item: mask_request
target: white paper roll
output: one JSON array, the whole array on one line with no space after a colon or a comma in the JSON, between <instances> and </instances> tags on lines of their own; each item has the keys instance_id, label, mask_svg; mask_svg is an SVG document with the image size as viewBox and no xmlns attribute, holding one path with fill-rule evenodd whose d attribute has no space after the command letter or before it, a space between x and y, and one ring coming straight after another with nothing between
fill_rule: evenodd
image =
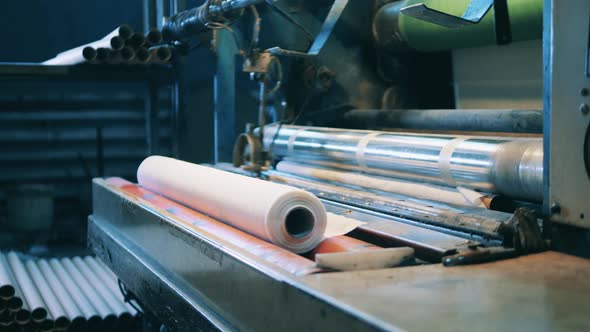
<instances>
[{"instance_id":1,"label":"white paper roll","mask_svg":"<svg viewBox=\"0 0 590 332\"><path fill-rule=\"evenodd\" d=\"M303 253L311 250L322 241L327 222L326 210L320 200L312 194L300 189L185 162L165 157L153 156L143 161L138 170L137 177L140 185L146 188L253 235L296 253Z\"/></svg>"}]
</instances>

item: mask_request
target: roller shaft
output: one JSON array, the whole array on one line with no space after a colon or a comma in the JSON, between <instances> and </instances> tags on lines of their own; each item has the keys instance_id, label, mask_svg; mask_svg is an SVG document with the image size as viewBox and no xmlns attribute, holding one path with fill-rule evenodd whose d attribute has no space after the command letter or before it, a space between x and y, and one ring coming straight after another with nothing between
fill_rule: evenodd
<instances>
[{"instance_id":1,"label":"roller shaft","mask_svg":"<svg viewBox=\"0 0 590 332\"><path fill-rule=\"evenodd\" d=\"M329 167L359 171L371 174L388 176L455 187L460 186L496 193L500 193L510 197L534 201L543 201L543 147L541 139L514 139L437 135L395 134L385 132L291 126L282 126L278 132L279 126L268 126L265 130L264 145L275 157Z\"/></svg>"},{"instance_id":2,"label":"roller shaft","mask_svg":"<svg viewBox=\"0 0 590 332\"><path fill-rule=\"evenodd\" d=\"M524 133L543 133L543 111L538 110L446 110L353 110L346 113L345 118L352 125L361 125L365 128L400 128L434 130L465 131Z\"/></svg>"},{"instance_id":3,"label":"roller shaft","mask_svg":"<svg viewBox=\"0 0 590 332\"><path fill-rule=\"evenodd\" d=\"M216 17L220 17L227 13L264 2L264 0L223 0L221 1L207 1L201 6L181 12L170 17L168 21L162 30L164 39L169 41L172 40L184 40L207 29L207 23L214 21Z\"/></svg>"}]
</instances>

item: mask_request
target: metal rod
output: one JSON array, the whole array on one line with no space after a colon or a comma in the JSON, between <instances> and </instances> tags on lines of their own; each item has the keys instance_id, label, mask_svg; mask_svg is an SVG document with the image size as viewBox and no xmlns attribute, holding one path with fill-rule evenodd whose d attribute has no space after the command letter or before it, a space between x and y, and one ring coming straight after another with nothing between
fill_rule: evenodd
<instances>
[{"instance_id":1,"label":"metal rod","mask_svg":"<svg viewBox=\"0 0 590 332\"><path fill-rule=\"evenodd\" d=\"M0 253L0 299L5 300L10 300L15 294L15 289L13 285L13 281L10 276L9 271L9 266L3 254Z\"/></svg>"},{"instance_id":2,"label":"metal rod","mask_svg":"<svg viewBox=\"0 0 590 332\"><path fill-rule=\"evenodd\" d=\"M347 122L355 128L363 129L368 128L372 129L389 128L418 129L431 130L464 131L498 132L521 133L543 133L543 110L440 110L353 110L346 113L344 117Z\"/></svg>"},{"instance_id":3,"label":"metal rod","mask_svg":"<svg viewBox=\"0 0 590 332\"><path fill-rule=\"evenodd\" d=\"M109 326L113 326L116 321L116 316L109 307L107 303L103 299L84 277L78 269L72 262L69 258L63 258L61 261L63 267L69 274L76 284L81 290L84 294L86 298L91 300L94 307L103 319L105 323Z\"/></svg>"},{"instance_id":4,"label":"metal rod","mask_svg":"<svg viewBox=\"0 0 590 332\"><path fill-rule=\"evenodd\" d=\"M70 324L70 320L60 302L45 278L35 261L29 260L24 264L41 296L45 304L50 316L55 323L55 327L59 329L66 329Z\"/></svg>"},{"instance_id":5,"label":"metal rod","mask_svg":"<svg viewBox=\"0 0 590 332\"><path fill-rule=\"evenodd\" d=\"M207 30L207 24L212 21L219 20L224 14L258 4L262 3L266 0L224 0L211 2L207 1L201 6L175 14L169 18L167 23L163 26L162 31L164 40L168 41L177 40L185 40L203 31Z\"/></svg>"},{"instance_id":6,"label":"metal rod","mask_svg":"<svg viewBox=\"0 0 590 332\"><path fill-rule=\"evenodd\" d=\"M15 278L31 311L31 317L34 322L43 322L47 317L48 312L45 308L45 304L39 292L18 256L15 252L12 252L7 255L7 259L12 270L15 276Z\"/></svg>"},{"instance_id":7,"label":"metal rod","mask_svg":"<svg viewBox=\"0 0 590 332\"><path fill-rule=\"evenodd\" d=\"M72 299L76 304L79 309L87 319L90 326L95 326L101 322L101 314L91 303L89 299L82 289L76 283L58 259L51 259L49 262L50 267L59 280L62 286L66 289L68 294L70 294Z\"/></svg>"},{"instance_id":8,"label":"metal rod","mask_svg":"<svg viewBox=\"0 0 590 332\"><path fill-rule=\"evenodd\" d=\"M486 194L478 194L474 200L469 199L456 189L447 187L401 180L396 180L387 178L365 175L353 172L316 167L287 161L282 161L276 167L277 172L278 171L313 179L334 183L377 190L415 197L422 199L460 206L479 207L485 207L482 200Z\"/></svg>"},{"instance_id":9,"label":"metal rod","mask_svg":"<svg viewBox=\"0 0 590 332\"><path fill-rule=\"evenodd\" d=\"M86 320L84 314L80 309L72 297L72 295L64 286L59 279L56 274L45 260L39 260L37 263L39 269L55 295L60 304L63 308L67 318L71 321L71 325L74 329L84 324Z\"/></svg>"},{"instance_id":10,"label":"metal rod","mask_svg":"<svg viewBox=\"0 0 590 332\"><path fill-rule=\"evenodd\" d=\"M265 127L264 145L277 158L300 161L310 164L333 168L352 170L372 174L455 187L460 186L493 193L499 193L509 197L539 202L543 200L543 147L541 139L515 139L438 135L420 135L408 133L393 134L385 132L291 126L280 126L274 125Z\"/></svg>"},{"instance_id":11,"label":"metal rod","mask_svg":"<svg viewBox=\"0 0 590 332\"><path fill-rule=\"evenodd\" d=\"M122 301L119 301L115 295L111 292L83 260L79 257L75 257L71 259L75 266L86 279L87 281L96 292L120 319L124 319L129 320L132 318L131 313L128 312Z\"/></svg>"},{"instance_id":12,"label":"metal rod","mask_svg":"<svg viewBox=\"0 0 590 332\"><path fill-rule=\"evenodd\" d=\"M127 310L130 314L134 316L137 312L129 303L125 302L124 296L121 292L117 283L119 279L111 272L106 270L107 266L101 265L94 257L88 256L84 258L85 262L95 274L101 281L110 291L115 297L120 299L124 304Z\"/></svg>"}]
</instances>

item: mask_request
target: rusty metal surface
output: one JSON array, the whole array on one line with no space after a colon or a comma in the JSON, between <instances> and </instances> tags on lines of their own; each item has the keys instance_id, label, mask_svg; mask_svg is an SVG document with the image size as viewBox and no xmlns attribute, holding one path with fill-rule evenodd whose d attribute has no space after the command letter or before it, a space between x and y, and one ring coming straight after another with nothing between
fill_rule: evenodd
<instances>
[{"instance_id":1,"label":"rusty metal surface","mask_svg":"<svg viewBox=\"0 0 590 332\"><path fill-rule=\"evenodd\" d=\"M438 265L412 267L366 272L350 272L323 274L305 277L303 282L312 288L320 289L325 296L342 303L346 303L358 310L368 313L379 319L394 323L400 328L412 331L590 331L589 311L587 304L587 296L590 292L590 260L583 259L554 252L547 252L488 264L449 268Z\"/></svg>"}]
</instances>

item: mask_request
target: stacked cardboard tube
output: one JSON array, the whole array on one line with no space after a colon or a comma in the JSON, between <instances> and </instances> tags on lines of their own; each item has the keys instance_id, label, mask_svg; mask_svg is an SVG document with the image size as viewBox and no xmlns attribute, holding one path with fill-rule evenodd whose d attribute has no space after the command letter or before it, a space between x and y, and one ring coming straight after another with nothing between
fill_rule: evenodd
<instances>
[{"instance_id":1,"label":"stacked cardboard tube","mask_svg":"<svg viewBox=\"0 0 590 332\"><path fill-rule=\"evenodd\" d=\"M152 29L146 33L134 32L128 25L122 25L101 39L60 53L55 57L44 62L43 65L72 65L84 63L101 64L132 64L171 63L174 59L176 52L175 48L169 45L164 44L161 31L157 29Z\"/></svg>"},{"instance_id":2,"label":"stacked cardboard tube","mask_svg":"<svg viewBox=\"0 0 590 332\"><path fill-rule=\"evenodd\" d=\"M120 329L118 330L130 330L135 324L137 312L130 304L126 303L118 287L117 279L107 267L93 257L84 257L41 259L22 259L15 251L0 255L0 330L12 328L20 328L44 331L84 331Z\"/></svg>"}]
</instances>

